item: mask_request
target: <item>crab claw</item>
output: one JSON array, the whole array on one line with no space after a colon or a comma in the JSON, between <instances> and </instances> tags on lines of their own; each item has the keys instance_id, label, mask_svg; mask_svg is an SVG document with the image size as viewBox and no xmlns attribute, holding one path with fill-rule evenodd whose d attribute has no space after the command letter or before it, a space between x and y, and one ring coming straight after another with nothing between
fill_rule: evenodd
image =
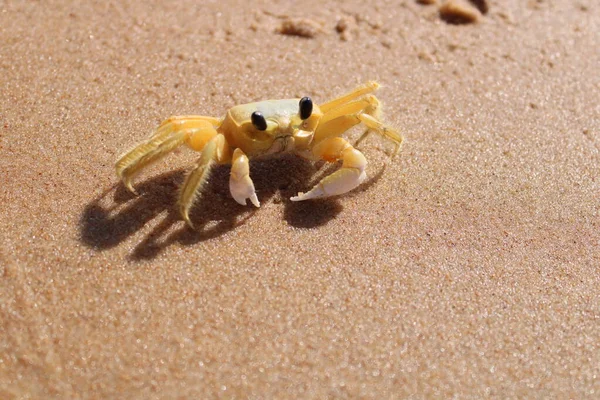
<instances>
[{"instance_id":1,"label":"crab claw","mask_svg":"<svg viewBox=\"0 0 600 400\"><path fill-rule=\"evenodd\" d=\"M260 207L260 203L256 195L254 185L249 175L249 159L241 149L237 148L233 153L230 180L230 193L237 203L243 205L247 205L247 200L248 198L255 207Z\"/></svg>"},{"instance_id":2,"label":"crab claw","mask_svg":"<svg viewBox=\"0 0 600 400\"><path fill-rule=\"evenodd\" d=\"M365 170L367 162L363 154L358 150L353 147L344 139L339 137L324 140L313 149L314 154L327 161L332 161L343 160L342 168L324 178L312 189L306 193L299 192L297 196L290 198L291 201L302 201L310 199L329 197L345 193L359 186L366 178L366 174Z\"/></svg>"}]
</instances>

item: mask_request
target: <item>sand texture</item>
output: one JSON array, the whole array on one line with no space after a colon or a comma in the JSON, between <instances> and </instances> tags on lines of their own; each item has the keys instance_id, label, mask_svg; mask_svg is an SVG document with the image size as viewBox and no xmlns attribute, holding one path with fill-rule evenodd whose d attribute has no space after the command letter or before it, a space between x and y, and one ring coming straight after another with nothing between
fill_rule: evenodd
<instances>
[{"instance_id":1,"label":"sand texture","mask_svg":"<svg viewBox=\"0 0 600 400\"><path fill-rule=\"evenodd\" d=\"M11 1L0 1L0 399L407 398L598 398L600 387L600 4L594 0L462 1L477 18L458 22L441 16L442 1L256 1ZM188 230L176 211L178 188L198 154L182 148L135 180L140 196L131 196L115 178L114 162L125 150L147 137L164 117L181 114L223 115L233 105L266 99L310 96L319 104L368 80L380 81L386 120L406 136L400 156L388 163L392 145L374 134L359 146L369 160L369 181L348 195L321 201L293 203L288 199L333 169L291 155L252 163L251 171L262 207L240 206L228 194L228 166L217 167L191 216L199 231ZM354 128L346 137L355 140L362 132Z\"/></svg>"}]
</instances>

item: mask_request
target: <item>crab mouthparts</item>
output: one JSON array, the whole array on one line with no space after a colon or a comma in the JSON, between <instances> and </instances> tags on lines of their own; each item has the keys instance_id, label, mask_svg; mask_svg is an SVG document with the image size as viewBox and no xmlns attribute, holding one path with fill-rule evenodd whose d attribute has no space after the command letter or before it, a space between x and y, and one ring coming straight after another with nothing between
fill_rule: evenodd
<instances>
[{"instance_id":1,"label":"crab mouthparts","mask_svg":"<svg viewBox=\"0 0 600 400\"><path fill-rule=\"evenodd\" d=\"M294 139L290 134L285 136L281 136L276 138L272 145L269 149L268 153L272 154L290 151L294 148Z\"/></svg>"}]
</instances>

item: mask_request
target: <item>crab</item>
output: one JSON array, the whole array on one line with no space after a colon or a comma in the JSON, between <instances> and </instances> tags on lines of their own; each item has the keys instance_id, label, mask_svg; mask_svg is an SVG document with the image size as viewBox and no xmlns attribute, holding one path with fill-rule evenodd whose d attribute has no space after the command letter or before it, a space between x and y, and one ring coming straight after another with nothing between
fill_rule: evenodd
<instances>
[{"instance_id":1,"label":"crab","mask_svg":"<svg viewBox=\"0 0 600 400\"><path fill-rule=\"evenodd\" d=\"M344 194L356 188L366 179L366 170L367 161L363 154L340 135L354 126L363 123L367 129L354 145L358 144L373 130L396 144L392 157L398 153L403 140L402 136L394 129L382 123L380 102L372 93L381 86L376 82L370 81L356 88L347 94L320 105L314 104L310 97L295 99L269 100L239 105L230 108L224 118L194 115L174 116L161 123L153 135L122 155L116 163L116 173L127 189L136 194L132 184L132 178L145 167L183 145L201 153L196 165L187 176L181 188L178 203L180 214L187 224L193 227L189 214L192 207L215 164L231 164L229 185L232 198L241 205L246 205L248 199L256 207L260 206L253 182L249 175L249 160L285 152L293 152L309 160L342 161L341 168L324 178L309 191L290 198L291 201L302 201Z\"/></svg>"}]
</instances>

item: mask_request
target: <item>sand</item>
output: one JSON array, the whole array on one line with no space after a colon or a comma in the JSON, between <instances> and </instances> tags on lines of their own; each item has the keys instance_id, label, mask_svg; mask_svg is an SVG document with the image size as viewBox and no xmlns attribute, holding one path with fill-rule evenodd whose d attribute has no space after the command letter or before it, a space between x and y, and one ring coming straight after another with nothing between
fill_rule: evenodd
<instances>
[{"instance_id":1,"label":"sand","mask_svg":"<svg viewBox=\"0 0 600 400\"><path fill-rule=\"evenodd\" d=\"M594 0L494 1L476 23L452 24L441 18L438 7L407 0L398 2L263 2L84 2L52 1L36 2L7 1L0 4L0 398L401 398L405 397L592 398L600 394L600 205L599 201L600 147L600 7ZM406 139L400 156L387 162L392 145L373 135L359 147L369 159L369 181L349 195L317 202L291 203L289 197L308 188L325 168L292 156L253 163L251 170L262 207L240 207L227 193L228 167L218 167L191 217L201 231L188 230L176 211L177 188L197 155L184 149L152 167L135 182L141 196L132 196L116 181L114 162L123 151L148 136L162 119L177 114L221 115L235 104L271 98L312 97L318 104L370 79L378 79L387 122L401 130Z\"/></svg>"}]
</instances>

